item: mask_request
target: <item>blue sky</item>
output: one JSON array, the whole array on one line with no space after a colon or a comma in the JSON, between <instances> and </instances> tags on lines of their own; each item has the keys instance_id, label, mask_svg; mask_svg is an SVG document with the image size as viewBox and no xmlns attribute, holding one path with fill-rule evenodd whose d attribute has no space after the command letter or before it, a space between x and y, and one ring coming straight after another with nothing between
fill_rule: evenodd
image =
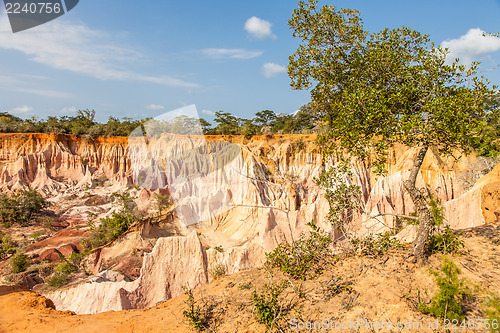
<instances>
[{"instance_id":1,"label":"blue sky","mask_svg":"<svg viewBox=\"0 0 500 333\"><path fill-rule=\"evenodd\" d=\"M285 69L289 55L295 51L299 41L292 38L287 23L297 1L197 1L193 0L175 1L80 0L78 6L64 16L40 27L14 34L10 30L5 10L0 12L0 111L7 111L24 118L32 116L44 118L48 115L73 115L77 109L95 109L99 121L106 121L108 116L141 118L158 115L185 105L195 104L201 116L211 121L213 112L223 110L244 118L251 118L255 112L267 109L280 113L292 113L309 100L308 92L291 90ZM366 29L372 32L404 25L430 35L434 43L446 45L465 62L481 59L485 75L495 84L500 84L500 49L500 38L481 39L480 31L500 32L500 0L456 1L384 1L338 0L319 3L360 10Z\"/></svg>"}]
</instances>

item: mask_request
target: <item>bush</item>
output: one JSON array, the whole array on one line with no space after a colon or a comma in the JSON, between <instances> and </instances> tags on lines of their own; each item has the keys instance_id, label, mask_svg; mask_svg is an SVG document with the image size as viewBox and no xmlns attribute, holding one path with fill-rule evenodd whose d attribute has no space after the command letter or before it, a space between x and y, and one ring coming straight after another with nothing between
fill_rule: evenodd
<instances>
[{"instance_id":1,"label":"bush","mask_svg":"<svg viewBox=\"0 0 500 333\"><path fill-rule=\"evenodd\" d=\"M202 331L209 327L209 318L205 314L203 309L197 305L197 304L191 289L185 291L185 295L188 297L185 303L188 306L186 310L183 311L183 315L189 322L193 328L198 331Z\"/></svg>"},{"instance_id":2,"label":"bush","mask_svg":"<svg viewBox=\"0 0 500 333\"><path fill-rule=\"evenodd\" d=\"M348 240L351 246L351 251L352 251L359 255L368 255L366 256L375 255L382 255L390 249L397 248L401 246L399 240L395 238L389 231L385 233L380 233L375 236L370 234L366 236L361 238L356 237L352 237Z\"/></svg>"},{"instance_id":3,"label":"bush","mask_svg":"<svg viewBox=\"0 0 500 333\"><path fill-rule=\"evenodd\" d=\"M209 271L210 274L214 280L215 280L222 277L226 275L226 267L221 263L219 263L211 268Z\"/></svg>"},{"instance_id":4,"label":"bush","mask_svg":"<svg viewBox=\"0 0 500 333\"><path fill-rule=\"evenodd\" d=\"M2 260L7 257L7 256L16 252L16 248L17 248L15 243L13 243L8 235L1 232L0 233L0 260Z\"/></svg>"},{"instance_id":5,"label":"bush","mask_svg":"<svg viewBox=\"0 0 500 333\"><path fill-rule=\"evenodd\" d=\"M10 260L10 264L13 272L17 274L22 272L26 270L29 266L29 259L26 255L21 253L16 253Z\"/></svg>"},{"instance_id":6,"label":"bush","mask_svg":"<svg viewBox=\"0 0 500 333\"><path fill-rule=\"evenodd\" d=\"M93 230L91 234L89 239L89 243L93 249L104 245L115 240L128 230L128 228L138 219L131 213L121 212L115 213L110 217L101 219L101 224L97 229Z\"/></svg>"},{"instance_id":7,"label":"bush","mask_svg":"<svg viewBox=\"0 0 500 333\"><path fill-rule=\"evenodd\" d=\"M484 312L489 320L490 324L489 330L492 332L498 332L499 325L500 319L500 299L497 295L493 295L487 299L486 304L486 308Z\"/></svg>"},{"instance_id":8,"label":"bush","mask_svg":"<svg viewBox=\"0 0 500 333\"><path fill-rule=\"evenodd\" d=\"M332 241L330 237L321 232L312 222L308 225L314 229L309 236L302 235L298 240L292 243L282 243L272 252L266 254L267 262L270 266L279 268L283 272L295 279L305 280L311 274L311 270L318 272L321 270L317 265L330 254L329 247Z\"/></svg>"},{"instance_id":9,"label":"bush","mask_svg":"<svg viewBox=\"0 0 500 333\"><path fill-rule=\"evenodd\" d=\"M437 252L445 254L450 254L458 252L462 248L464 247L464 243L462 239L459 238L459 236L455 235L451 229L447 224L444 228L435 228L428 242L427 247L432 254Z\"/></svg>"},{"instance_id":10,"label":"bush","mask_svg":"<svg viewBox=\"0 0 500 333\"><path fill-rule=\"evenodd\" d=\"M52 287L57 288L61 287L67 284L69 280L69 275L65 273L61 272L56 272L47 280L47 284Z\"/></svg>"},{"instance_id":11,"label":"bush","mask_svg":"<svg viewBox=\"0 0 500 333\"><path fill-rule=\"evenodd\" d=\"M31 221L40 211L48 206L48 202L42 197L42 195L35 190L31 190L22 191L16 194L9 195L5 194L0 194L0 218L5 226L9 227L14 223L18 223L22 226L28 226Z\"/></svg>"},{"instance_id":12,"label":"bush","mask_svg":"<svg viewBox=\"0 0 500 333\"><path fill-rule=\"evenodd\" d=\"M462 321L463 320L462 307L463 298L466 294L466 293L463 283L459 278L461 271L450 259L443 257L443 262L440 268L440 272L430 270L430 273L436 277L436 282L439 290L435 296L431 299L430 306L422 303L418 305L418 309L425 314L429 314L437 318Z\"/></svg>"},{"instance_id":13,"label":"bush","mask_svg":"<svg viewBox=\"0 0 500 333\"><path fill-rule=\"evenodd\" d=\"M56 267L56 271L69 275L70 274L78 271L78 267L71 263L67 261L65 261L61 263Z\"/></svg>"},{"instance_id":14,"label":"bush","mask_svg":"<svg viewBox=\"0 0 500 333\"><path fill-rule=\"evenodd\" d=\"M255 289L252 293L252 300L256 310L256 314L257 320L261 323L265 324L268 330L279 327L279 321L283 315L283 307L279 300L280 293L286 288L286 283L282 283L278 285L265 286L263 293L259 294Z\"/></svg>"}]
</instances>

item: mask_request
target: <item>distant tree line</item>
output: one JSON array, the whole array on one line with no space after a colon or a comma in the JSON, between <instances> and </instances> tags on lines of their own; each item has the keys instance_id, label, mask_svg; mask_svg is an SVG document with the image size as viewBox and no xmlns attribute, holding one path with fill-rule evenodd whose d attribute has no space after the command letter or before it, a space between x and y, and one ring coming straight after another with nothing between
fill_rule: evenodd
<instances>
[{"instance_id":1,"label":"distant tree line","mask_svg":"<svg viewBox=\"0 0 500 333\"><path fill-rule=\"evenodd\" d=\"M301 132L305 130L312 130L320 125L321 118L320 113L315 111L309 104L302 107L294 114L278 114L270 110L264 110L256 113L254 118L250 119L239 118L227 112L219 111L215 113L214 126L204 119L196 119L185 116L181 116L169 121L160 121L150 118L135 120L126 117L121 119L109 116L107 123L100 123L95 120L95 110L78 110L75 116L49 116L45 119L38 119L34 117L27 119L22 119L6 112L0 112L0 133L55 133L79 135L92 138L99 136L129 136L133 130L147 123L146 128L149 133L173 132L179 134L185 134L202 133L210 135L243 135L247 137L264 134L277 134Z\"/></svg>"}]
</instances>

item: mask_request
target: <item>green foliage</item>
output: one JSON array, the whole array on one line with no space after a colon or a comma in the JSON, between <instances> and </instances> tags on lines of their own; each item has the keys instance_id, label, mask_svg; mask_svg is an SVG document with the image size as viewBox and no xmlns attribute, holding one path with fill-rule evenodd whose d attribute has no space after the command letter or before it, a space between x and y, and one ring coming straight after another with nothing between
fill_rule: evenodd
<instances>
[{"instance_id":1,"label":"green foliage","mask_svg":"<svg viewBox=\"0 0 500 333\"><path fill-rule=\"evenodd\" d=\"M26 255L21 253L17 253L10 259L10 263L13 273L20 273L24 271L28 268L30 263L29 259Z\"/></svg>"},{"instance_id":2,"label":"green foliage","mask_svg":"<svg viewBox=\"0 0 500 333\"><path fill-rule=\"evenodd\" d=\"M459 321L463 320L463 313L462 308L463 296L466 295L466 290L463 283L459 278L460 270L451 260L446 257L443 257L443 262L440 268L440 272L430 270L430 273L435 276L437 285L439 289L435 296L431 300L429 305L422 303L418 306L419 310L425 314L429 314L437 318L453 320L455 319Z\"/></svg>"},{"instance_id":3,"label":"green foliage","mask_svg":"<svg viewBox=\"0 0 500 333\"><path fill-rule=\"evenodd\" d=\"M44 235L43 234L41 231L38 231L30 235L30 237L33 241L37 242L40 237Z\"/></svg>"},{"instance_id":4,"label":"green foliage","mask_svg":"<svg viewBox=\"0 0 500 333\"><path fill-rule=\"evenodd\" d=\"M258 293L255 289L252 293L252 300L256 310L256 314L257 320L261 323L265 324L268 330L278 327L279 321L283 315L283 307L279 299L279 297L282 292L286 287L287 283L282 283L278 285L265 286L263 293Z\"/></svg>"},{"instance_id":5,"label":"green foliage","mask_svg":"<svg viewBox=\"0 0 500 333\"><path fill-rule=\"evenodd\" d=\"M260 127L267 126L271 126L275 121L277 117L274 111L268 110L262 110L264 111L257 112L253 121L256 125Z\"/></svg>"},{"instance_id":6,"label":"green foliage","mask_svg":"<svg viewBox=\"0 0 500 333\"><path fill-rule=\"evenodd\" d=\"M75 267L78 269L81 269L82 267L82 263L84 259L88 254L88 252L79 253L73 252L69 258L69 262Z\"/></svg>"},{"instance_id":7,"label":"green foliage","mask_svg":"<svg viewBox=\"0 0 500 333\"><path fill-rule=\"evenodd\" d=\"M489 330L492 332L498 332L499 325L500 319L500 297L496 295L492 295L490 298L489 296L485 304L484 314L485 313L487 318L485 318L490 320L490 326Z\"/></svg>"},{"instance_id":8,"label":"green foliage","mask_svg":"<svg viewBox=\"0 0 500 333\"><path fill-rule=\"evenodd\" d=\"M288 23L295 37L302 41L295 53L289 57L288 71L293 89L309 89L314 108L326 112L322 120L328 124L327 130L317 138L326 154L348 154L364 160L378 172L384 172L388 151L397 144L420 148L414 160L410 177L403 183L417 209L420 224L414 250L417 260L422 261L429 236L429 228L432 222L425 200L416 186L416 178L426 153L430 149L437 153L450 155L458 150L467 153L474 147L475 138L488 139L481 133L485 120L499 107L493 102L497 97L496 86L490 87L489 82L478 74L479 63L474 62L467 68L456 59L451 65L446 60L449 51L433 44L429 36L405 27L370 33L364 29L359 10L339 9L329 4L318 9L318 0L300 1ZM335 208L330 216L337 217Z\"/></svg>"},{"instance_id":9,"label":"green foliage","mask_svg":"<svg viewBox=\"0 0 500 333\"><path fill-rule=\"evenodd\" d=\"M397 248L401 246L401 244L389 231L384 233L380 233L375 236L371 234L360 238L352 236L349 238L349 242L352 247L352 251L359 255L375 256L385 254L388 250Z\"/></svg>"},{"instance_id":10,"label":"green foliage","mask_svg":"<svg viewBox=\"0 0 500 333\"><path fill-rule=\"evenodd\" d=\"M94 228L91 223L92 232L87 243L93 248L99 247L115 240L128 230L132 224L140 220L138 215L134 210L134 204L133 199L128 192L123 193L113 193L112 196L115 200L115 204L119 206L120 210L112 214L111 217L107 217L100 220L100 224L98 228Z\"/></svg>"},{"instance_id":11,"label":"green foliage","mask_svg":"<svg viewBox=\"0 0 500 333\"><path fill-rule=\"evenodd\" d=\"M320 263L330 254L329 248L332 241L329 235L324 233L311 222L309 225L312 229L311 233L307 236L303 235L297 240L291 243L280 243L274 251L266 254L266 263L271 266L279 268L283 272L295 279L305 280L314 273L321 271Z\"/></svg>"},{"instance_id":12,"label":"green foliage","mask_svg":"<svg viewBox=\"0 0 500 333\"><path fill-rule=\"evenodd\" d=\"M316 183L325 191L325 197L329 204L329 208L328 218L333 227L338 231L347 235L350 223L358 213L362 211L364 204L362 200L362 194L360 186L354 184L352 171L347 161L341 161L329 169L321 173L319 179L315 179Z\"/></svg>"},{"instance_id":13,"label":"green foliage","mask_svg":"<svg viewBox=\"0 0 500 333\"><path fill-rule=\"evenodd\" d=\"M31 190L24 190L17 193L9 194L0 194L0 218L5 227L9 227L14 223L18 223L22 226L28 226L32 220L40 211L48 206L48 202L42 197L42 195L35 190L29 189Z\"/></svg>"},{"instance_id":14,"label":"green foliage","mask_svg":"<svg viewBox=\"0 0 500 333\"><path fill-rule=\"evenodd\" d=\"M226 135L238 135L239 122L238 118L234 116L227 112L217 111L215 114L214 122L218 124L215 128L217 134Z\"/></svg>"},{"instance_id":15,"label":"green foliage","mask_svg":"<svg viewBox=\"0 0 500 333\"><path fill-rule=\"evenodd\" d=\"M209 318L206 317L202 308L198 306L191 289L185 289L185 294L187 297L185 304L187 305L187 309L183 311L183 316L188 320L192 327L198 331L202 331L208 328L209 324Z\"/></svg>"},{"instance_id":16,"label":"green foliage","mask_svg":"<svg viewBox=\"0 0 500 333\"><path fill-rule=\"evenodd\" d=\"M64 274L68 275L70 274L78 271L78 267L72 263L68 261L64 261L58 265L55 270L58 272L64 273Z\"/></svg>"},{"instance_id":17,"label":"green foliage","mask_svg":"<svg viewBox=\"0 0 500 333\"><path fill-rule=\"evenodd\" d=\"M305 149L306 147L306 146L305 142L303 138L299 138L298 140L292 142L291 146L294 153L298 153L297 152Z\"/></svg>"},{"instance_id":18,"label":"green foliage","mask_svg":"<svg viewBox=\"0 0 500 333\"><path fill-rule=\"evenodd\" d=\"M100 224L97 230L94 230L91 235L89 241L93 248L101 246L113 241L119 237L125 232L126 232L134 220L129 214L122 212L114 212L111 217L101 219Z\"/></svg>"},{"instance_id":19,"label":"green foliage","mask_svg":"<svg viewBox=\"0 0 500 333\"><path fill-rule=\"evenodd\" d=\"M464 241L458 236L454 234L452 229L447 225L443 228L435 227L427 245L428 250L432 253L437 253L450 254L457 253L460 249L464 247Z\"/></svg>"},{"instance_id":20,"label":"green foliage","mask_svg":"<svg viewBox=\"0 0 500 333\"><path fill-rule=\"evenodd\" d=\"M221 246L223 245L219 245L217 246L213 249L220 253L223 253L224 251L223 247Z\"/></svg>"},{"instance_id":21,"label":"green foliage","mask_svg":"<svg viewBox=\"0 0 500 333\"><path fill-rule=\"evenodd\" d=\"M16 252L17 247L15 243L11 240L8 234L4 234L3 232L0 232L0 260L4 259L8 256Z\"/></svg>"},{"instance_id":22,"label":"green foliage","mask_svg":"<svg viewBox=\"0 0 500 333\"><path fill-rule=\"evenodd\" d=\"M216 280L226 275L226 268L224 264L220 263L215 265L208 271L213 279Z\"/></svg>"},{"instance_id":23,"label":"green foliage","mask_svg":"<svg viewBox=\"0 0 500 333\"><path fill-rule=\"evenodd\" d=\"M158 218L160 217L164 210L168 209L172 204L171 197L167 195L169 194L154 193L153 196L153 200L154 206L156 209Z\"/></svg>"},{"instance_id":24,"label":"green foliage","mask_svg":"<svg viewBox=\"0 0 500 333\"><path fill-rule=\"evenodd\" d=\"M57 288L61 287L67 284L69 280L69 276L67 273L61 272L55 272L46 282L50 287Z\"/></svg>"},{"instance_id":25,"label":"green foliage","mask_svg":"<svg viewBox=\"0 0 500 333\"><path fill-rule=\"evenodd\" d=\"M252 284L252 282L248 281L250 282L240 284L239 287L240 290L249 290L251 288Z\"/></svg>"},{"instance_id":26,"label":"green foliage","mask_svg":"<svg viewBox=\"0 0 500 333\"><path fill-rule=\"evenodd\" d=\"M384 163L387 150L397 142L413 147L436 147L441 153L451 153L452 149L469 149L472 143L471 138L478 135L488 112L494 107L491 102L495 96L495 87L489 88L486 79L477 77L478 63L474 63L468 68L458 64L458 60L449 66L445 60L448 51L431 43L429 36L405 27L370 33L364 29L359 10L339 9L329 4L317 9L317 0L300 1L289 22L294 37L303 41L296 52L291 56L288 71L293 89L310 89L313 105L326 111L325 119L329 124L329 131L323 138L331 143L330 149L339 148L364 158L374 152L374 163L380 165Z\"/></svg>"}]
</instances>

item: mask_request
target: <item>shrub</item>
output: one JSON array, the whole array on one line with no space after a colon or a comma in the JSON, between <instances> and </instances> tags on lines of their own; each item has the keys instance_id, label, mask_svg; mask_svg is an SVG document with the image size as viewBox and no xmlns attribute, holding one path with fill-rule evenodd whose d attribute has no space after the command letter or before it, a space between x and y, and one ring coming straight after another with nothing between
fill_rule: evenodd
<instances>
[{"instance_id":1,"label":"shrub","mask_svg":"<svg viewBox=\"0 0 500 333\"><path fill-rule=\"evenodd\" d=\"M187 309L183 311L183 316L188 320L192 327L198 331L202 331L209 327L209 319L203 312L205 311L199 306L198 306L191 289L185 289L185 294L187 297L185 304L187 305Z\"/></svg>"},{"instance_id":2,"label":"shrub","mask_svg":"<svg viewBox=\"0 0 500 333\"><path fill-rule=\"evenodd\" d=\"M431 236L427 245L428 250L432 253L439 252L445 254L458 252L462 248L464 247L464 243L462 239L459 238L459 236L455 235L451 229L447 224L444 228L435 228Z\"/></svg>"},{"instance_id":3,"label":"shrub","mask_svg":"<svg viewBox=\"0 0 500 333\"><path fill-rule=\"evenodd\" d=\"M291 147L294 152L297 152L305 149L306 148L306 144L303 138L302 137L292 142Z\"/></svg>"},{"instance_id":4,"label":"shrub","mask_svg":"<svg viewBox=\"0 0 500 333\"><path fill-rule=\"evenodd\" d=\"M16 244L11 241L10 237L6 234L0 232L0 260L4 259L7 256L16 252Z\"/></svg>"},{"instance_id":5,"label":"shrub","mask_svg":"<svg viewBox=\"0 0 500 333\"><path fill-rule=\"evenodd\" d=\"M57 288L61 287L67 284L69 280L69 278L68 274L61 272L56 272L47 280L47 284L52 287Z\"/></svg>"},{"instance_id":6,"label":"shrub","mask_svg":"<svg viewBox=\"0 0 500 333\"><path fill-rule=\"evenodd\" d=\"M217 246L213 249L220 253L223 253L224 251L223 247L220 245Z\"/></svg>"},{"instance_id":7,"label":"shrub","mask_svg":"<svg viewBox=\"0 0 500 333\"><path fill-rule=\"evenodd\" d=\"M215 280L222 277L226 275L226 267L221 263L219 263L211 268L209 272L213 279Z\"/></svg>"},{"instance_id":8,"label":"shrub","mask_svg":"<svg viewBox=\"0 0 500 333\"><path fill-rule=\"evenodd\" d=\"M16 222L23 226L27 226L29 223L40 211L48 206L48 202L42 197L42 195L35 190L29 189L31 190L22 191L16 194L9 195L5 194L0 195L0 218L5 226L9 227Z\"/></svg>"},{"instance_id":9,"label":"shrub","mask_svg":"<svg viewBox=\"0 0 500 333\"><path fill-rule=\"evenodd\" d=\"M336 230L341 232L346 236L349 232L350 224L358 213L363 211L364 204L361 187L353 183L354 175L347 161L341 161L329 169L322 172L319 178L314 179L318 186L325 190L325 198L329 204L328 220Z\"/></svg>"},{"instance_id":10,"label":"shrub","mask_svg":"<svg viewBox=\"0 0 500 333\"><path fill-rule=\"evenodd\" d=\"M496 295L492 295L494 296L489 297L486 302L486 307L484 312L489 320L490 324L490 326L488 329L492 332L497 332L499 327L500 317L500 298Z\"/></svg>"},{"instance_id":11,"label":"shrub","mask_svg":"<svg viewBox=\"0 0 500 333\"><path fill-rule=\"evenodd\" d=\"M364 237L359 238L354 236L349 237L349 242L351 246L351 251L357 254L370 256L371 255L381 255L391 249L397 248L401 246L399 240L393 237L393 235L389 232L384 233L380 233L375 236L370 234Z\"/></svg>"},{"instance_id":12,"label":"shrub","mask_svg":"<svg viewBox=\"0 0 500 333\"><path fill-rule=\"evenodd\" d=\"M56 271L63 273L68 275L77 271L78 271L78 267L71 263L67 261L65 261L61 263L56 267Z\"/></svg>"},{"instance_id":13,"label":"shrub","mask_svg":"<svg viewBox=\"0 0 500 333\"><path fill-rule=\"evenodd\" d=\"M17 274L22 272L26 270L29 266L29 259L26 255L21 253L16 253L10 260L10 264L13 272Z\"/></svg>"},{"instance_id":14,"label":"shrub","mask_svg":"<svg viewBox=\"0 0 500 333\"><path fill-rule=\"evenodd\" d=\"M256 310L256 314L257 320L261 323L265 324L268 330L279 327L278 321L282 318L283 314L283 306L279 300L279 296L286 287L286 283L284 282L278 285L265 285L263 293L258 293L255 289L252 293L252 300Z\"/></svg>"},{"instance_id":15,"label":"shrub","mask_svg":"<svg viewBox=\"0 0 500 333\"><path fill-rule=\"evenodd\" d=\"M465 296L466 292L462 282L459 278L460 270L451 260L446 257L443 257L443 262L440 268L440 273L430 269L430 273L436 277L436 282L439 289L436 295L430 300L430 306L422 303L418 305L418 309L422 312L443 319L456 320L460 321L463 320L462 309L463 296Z\"/></svg>"},{"instance_id":16,"label":"shrub","mask_svg":"<svg viewBox=\"0 0 500 333\"><path fill-rule=\"evenodd\" d=\"M89 243L93 249L104 245L115 240L128 230L129 227L135 222L137 218L132 213L120 212L116 212L110 217L101 219L101 224L97 229L93 230L91 234L89 239Z\"/></svg>"},{"instance_id":17,"label":"shrub","mask_svg":"<svg viewBox=\"0 0 500 333\"><path fill-rule=\"evenodd\" d=\"M239 285L239 289L242 290L246 290L250 289L252 284L251 282L246 282L248 283L243 283Z\"/></svg>"},{"instance_id":18,"label":"shrub","mask_svg":"<svg viewBox=\"0 0 500 333\"><path fill-rule=\"evenodd\" d=\"M272 252L266 254L267 262L270 266L279 268L283 272L295 279L305 280L311 274L311 270L320 271L318 264L330 254L329 247L332 241L330 237L324 233L311 222L309 225L313 230L309 236L302 235L298 240L292 243L282 243Z\"/></svg>"}]
</instances>

